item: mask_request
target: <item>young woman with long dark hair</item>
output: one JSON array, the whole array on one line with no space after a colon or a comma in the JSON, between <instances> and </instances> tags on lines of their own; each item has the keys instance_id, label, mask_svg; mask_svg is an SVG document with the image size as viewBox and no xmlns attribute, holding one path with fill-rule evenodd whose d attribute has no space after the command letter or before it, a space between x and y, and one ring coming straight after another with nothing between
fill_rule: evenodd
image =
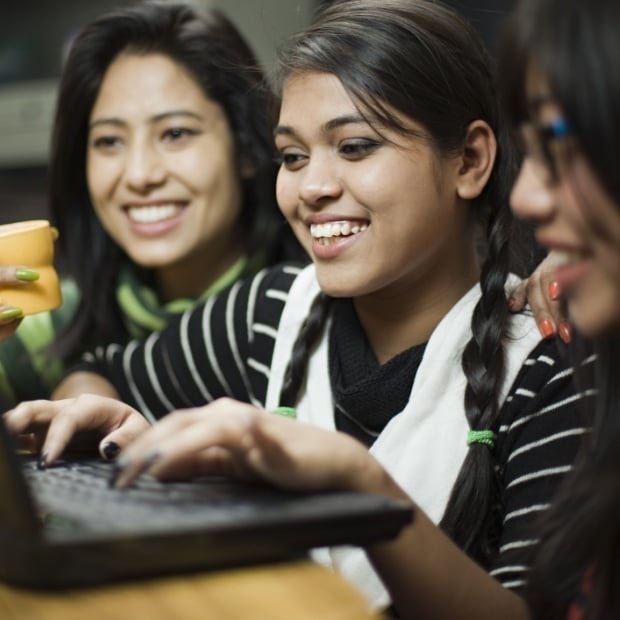
<instances>
[{"instance_id":1,"label":"young woman with long dark hair","mask_svg":"<svg viewBox=\"0 0 620 620\"><path fill-rule=\"evenodd\" d=\"M362 589L376 608L393 604L402 616L422 618L510 617L525 608L517 592L527 582L530 523L545 509L560 479L569 470L587 427L577 406L586 395L574 391L571 370L553 342L542 340L531 314L510 314L505 292L513 266L510 242L515 230L507 199L516 168L510 137L501 119L489 60L476 32L452 11L424 0L352 0L329 7L281 53L281 106L274 134L281 161L276 187L279 206L314 263L303 270L289 265L269 269L215 297L145 341L97 350L68 381L78 393L87 384L126 402L87 395L65 400L25 403L5 416L14 432L42 432L41 467L52 465L77 430L98 429L105 435L98 447L104 455L123 451L116 482L121 487L146 468L163 477L215 473L264 478L288 487L361 489L414 500L418 507L414 521L397 540L366 551L387 587L386 591L362 550L332 549L322 555ZM266 411L295 415L295 422Z\"/></svg>"},{"instance_id":2,"label":"young woman with long dark hair","mask_svg":"<svg viewBox=\"0 0 620 620\"><path fill-rule=\"evenodd\" d=\"M146 336L164 327L171 317L268 264L288 258L307 260L278 210L274 194L276 167L271 131L272 94L251 49L232 23L217 10L201 10L184 3L145 2L104 14L85 26L72 41L60 81L50 157L50 218L61 233L56 246L62 262L64 304L56 311L24 320L16 336L0 348L0 399L6 407L26 399L49 397L66 367L90 347Z\"/></svg>"},{"instance_id":3,"label":"young woman with long dark hair","mask_svg":"<svg viewBox=\"0 0 620 620\"><path fill-rule=\"evenodd\" d=\"M593 373L598 391L593 431L573 475L567 481L540 528L542 541L528 584L533 617L548 620L612 619L620 617L620 402L620 387L616 376L620 361L620 78L616 67L620 52L620 4L612 0L522 0L509 23L503 49L502 89L512 121L521 135L526 158L511 198L515 213L535 224L538 241L556 254L555 278L562 288L568 315L578 331L581 358L588 354L596 357Z\"/></svg>"}]
</instances>

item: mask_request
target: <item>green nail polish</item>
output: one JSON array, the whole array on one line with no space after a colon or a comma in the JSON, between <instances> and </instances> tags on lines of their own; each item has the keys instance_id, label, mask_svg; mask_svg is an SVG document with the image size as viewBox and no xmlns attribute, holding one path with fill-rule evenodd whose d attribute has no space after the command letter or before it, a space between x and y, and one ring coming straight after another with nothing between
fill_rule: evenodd
<instances>
[{"instance_id":1,"label":"green nail polish","mask_svg":"<svg viewBox=\"0 0 620 620\"><path fill-rule=\"evenodd\" d=\"M6 308L0 311L0 320L5 320L14 319L22 316L23 312L21 308L13 307L9 307L11 308Z\"/></svg>"},{"instance_id":2,"label":"green nail polish","mask_svg":"<svg viewBox=\"0 0 620 620\"><path fill-rule=\"evenodd\" d=\"M40 276L39 272L35 270L26 268L17 268L15 274L17 279L21 281L25 281L29 282L38 280Z\"/></svg>"}]
</instances>

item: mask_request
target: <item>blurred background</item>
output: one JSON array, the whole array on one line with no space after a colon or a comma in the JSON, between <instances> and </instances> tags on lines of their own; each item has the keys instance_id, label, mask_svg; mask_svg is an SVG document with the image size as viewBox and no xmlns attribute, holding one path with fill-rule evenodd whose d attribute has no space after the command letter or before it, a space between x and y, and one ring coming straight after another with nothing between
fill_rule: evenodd
<instances>
[{"instance_id":1,"label":"blurred background","mask_svg":"<svg viewBox=\"0 0 620 620\"><path fill-rule=\"evenodd\" d=\"M54 111L56 86L64 54L75 33L81 26L101 13L117 7L131 5L136 1L108 0L55 0L51 2L36 0L22 0L12 2L2 1L2 19L0 23L0 223L23 219L47 217L46 195L49 136ZM220 9L230 17L247 37L267 71L273 66L277 46L289 35L310 22L314 13L335 0L193 0L192 4L203 7L212 6ZM495 53L498 28L511 0L446 0L448 4L460 11L480 30L491 52Z\"/></svg>"}]
</instances>

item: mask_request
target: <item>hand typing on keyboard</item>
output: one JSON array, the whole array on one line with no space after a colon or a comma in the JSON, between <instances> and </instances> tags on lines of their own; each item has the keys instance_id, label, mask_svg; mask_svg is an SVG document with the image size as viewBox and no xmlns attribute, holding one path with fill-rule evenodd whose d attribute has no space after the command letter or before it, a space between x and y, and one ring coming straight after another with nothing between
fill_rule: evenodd
<instances>
[{"instance_id":1,"label":"hand typing on keyboard","mask_svg":"<svg viewBox=\"0 0 620 620\"><path fill-rule=\"evenodd\" d=\"M24 402L4 414L3 418L8 428L17 435L33 435L32 443L42 446L38 465L42 468L54 463L67 448L75 446L76 440L80 439L82 444L85 436L94 450L98 448L102 456L107 459L114 458L123 447L149 427L148 421L136 410L116 399L87 394L74 398L52 401L43 400ZM87 447L80 445L82 451Z\"/></svg>"}]
</instances>

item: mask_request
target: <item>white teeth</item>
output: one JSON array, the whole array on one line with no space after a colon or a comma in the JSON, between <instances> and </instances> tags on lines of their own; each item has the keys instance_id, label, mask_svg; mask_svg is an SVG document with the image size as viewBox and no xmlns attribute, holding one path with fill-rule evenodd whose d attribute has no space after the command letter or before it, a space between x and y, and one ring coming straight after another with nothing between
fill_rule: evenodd
<instances>
[{"instance_id":1,"label":"white teeth","mask_svg":"<svg viewBox=\"0 0 620 620\"><path fill-rule=\"evenodd\" d=\"M581 255L576 252L572 252L556 250L552 250L548 255L550 264L555 267L570 264L577 261L581 259Z\"/></svg>"},{"instance_id":2,"label":"white teeth","mask_svg":"<svg viewBox=\"0 0 620 620\"><path fill-rule=\"evenodd\" d=\"M310 232L313 237L318 239L342 236L347 236L361 232L368 228L368 224L353 224L347 221L342 222L334 222L322 224L314 224L310 226Z\"/></svg>"},{"instance_id":3,"label":"white teeth","mask_svg":"<svg viewBox=\"0 0 620 620\"><path fill-rule=\"evenodd\" d=\"M139 223L155 223L169 219L178 214L182 207L172 204L164 205L141 207L130 207L127 211L129 218L133 221Z\"/></svg>"}]
</instances>

